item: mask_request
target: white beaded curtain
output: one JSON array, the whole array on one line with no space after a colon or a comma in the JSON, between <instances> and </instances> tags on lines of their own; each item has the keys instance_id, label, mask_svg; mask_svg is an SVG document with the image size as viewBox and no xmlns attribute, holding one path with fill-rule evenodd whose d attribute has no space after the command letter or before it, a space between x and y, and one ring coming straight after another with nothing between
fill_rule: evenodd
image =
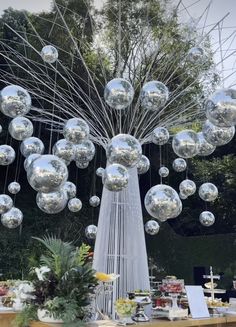
<instances>
[{"instance_id":1,"label":"white beaded curtain","mask_svg":"<svg viewBox=\"0 0 236 327\"><path fill-rule=\"evenodd\" d=\"M113 300L122 297L126 297L128 292L138 289L149 290L150 288L147 257L143 223L142 209L141 204L137 171L136 167L129 170L129 182L127 188L119 192L111 192L104 188L102 196L96 240L95 246L93 267L97 271L101 272L118 274L121 276L114 282L113 293Z\"/></svg>"}]
</instances>

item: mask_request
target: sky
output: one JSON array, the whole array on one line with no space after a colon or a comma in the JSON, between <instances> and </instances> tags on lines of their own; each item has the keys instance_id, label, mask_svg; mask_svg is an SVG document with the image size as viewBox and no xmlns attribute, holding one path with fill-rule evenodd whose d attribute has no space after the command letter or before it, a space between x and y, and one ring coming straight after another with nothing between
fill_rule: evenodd
<instances>
[{"instance_id":1,"label":"sky","mask_svg":"<svg viewBox=\"0 0 236 327\"><path fill-rule=\"evenodd\" d=\"M206 30L208 30L225 15L229 12L229 16L224 20L222 28L220 32L222 42L222 51L218 50L215 55L215 61L218 62L221 60L221 55L229 56L230 52L229 49L236 49L236 35L231 37L229 41L223 42L233 31L236 31L236 23L235 19L236 15L236 0L182 0L183 5L180 5L181 15L181 20L185 21L189 21L190 19L199 17L204 11L209 3L211 2L210 10L206 10L199 25L206 25ZM0 16L4 10L10 6L15 9L25 9L32 12L46 11L50 10L52 0L0 0ZM236 71L236 53L224 62L224 65L218 64L218 69L222 72L224 77L233 72ZM218 28L211 32L213 47L215 49L219 48L219 31ZM225 81L225 86L236 85L236 73ZM105 0L95 0L95 6L100 7ZM179 0L172 0L173 5L179 2Z\"/></svg>"}]
</instances>

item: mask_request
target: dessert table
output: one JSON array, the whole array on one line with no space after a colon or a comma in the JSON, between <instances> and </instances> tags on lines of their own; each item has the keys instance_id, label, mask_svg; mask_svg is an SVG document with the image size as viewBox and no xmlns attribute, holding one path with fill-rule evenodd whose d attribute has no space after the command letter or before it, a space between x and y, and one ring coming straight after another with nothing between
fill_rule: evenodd
<instances>
[{"instance_id":1,"label":"dessert table","mask_svg":"<svg viewBox=\"0 0 236 327\"><path fill-rule=\"evenodd\" d=\"M162 319L156 319L152 321L144 323L137 323L138 327L199 327L197 326L224 327L236 327L236 316L229 316L227 317L220 317L201 319L191 319L174 321L170 321ZM116 324L110 321L96 321L98 322L91 323L87 326L92 327L110 327L117 326ZM47 324L39 322L33 322L30 327L57 327L62 326L60 324L56 325L57 324Z\"/></svg>"}]
</instances>

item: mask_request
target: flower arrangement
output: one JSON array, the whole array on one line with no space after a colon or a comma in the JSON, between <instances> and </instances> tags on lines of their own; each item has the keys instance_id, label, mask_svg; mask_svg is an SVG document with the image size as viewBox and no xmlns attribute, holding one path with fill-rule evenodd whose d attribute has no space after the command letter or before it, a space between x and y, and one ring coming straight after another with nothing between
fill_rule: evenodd
<instances>
[{"instance_id":1,"label":"flower arrangement","mask_svg":"<svg viewBox=\"0 0 236 327\"><path fill-rule=\"evenodd\" d=\"M85 314L86 307L89 303L89 298L93 290L97 283L95 276L95 271L91 268L91 263L87 260L90 247L83 244L80 248L76 248L72 243L63 241L54 237L44 237L43 239L34 238L44 246L44 250L39 261L40 265L31 269L32 288L31 293L32 297L26 300L24 310L16 317L16 327L24 327L28 326L30 321L45 318L58 320L64 323L64 326L69 326L75 321L79 322Z\"/></svg>"},{"instance_id":2,"label":"flower arrangement","mask_svg":"<svg viewBox=\"0 0 236 327\"><path fill-rule=\"evenodd\" d=\"M128 316L130 317L134 312L137 305L135 301L128 299L120 298L116 300L115 305L116 310L119 316L122 317Z\"/></svg>"}]
</instances>

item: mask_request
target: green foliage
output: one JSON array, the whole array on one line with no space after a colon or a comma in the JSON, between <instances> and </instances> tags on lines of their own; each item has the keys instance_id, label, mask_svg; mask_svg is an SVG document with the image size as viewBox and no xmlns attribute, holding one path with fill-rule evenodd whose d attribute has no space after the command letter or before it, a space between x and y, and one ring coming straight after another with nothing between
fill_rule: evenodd
<instances>
[{"instance_id":1,"label":"green foliage","mask_svg":"<svg viewBox=\"0 0 236 327\"><path fill-rule=\"evenodd\" d=\"M37 308L33 305L28 305L24 307L20 314L18 314L13 322L13 326L20 327L29 327L30 322L36 320L37 320Z\"/></svg>"},{"instance_id":2,"label":"green foliage","mask_svg":"<svg viewBox=\"0 0 236 327\"><path fill-rule=\"evenodd\" d=\"M84 309L89 303L89 295L93 293L93 289L97 282L94 271L87 259L90 247L84 244L80 248L76 248L71 242L64 242L54 236L46 236L43 238L33 238L43 245L43 252L39 259L42 266L36 269L34 277L32 281L34 288L32 304L29 307L45 309L51 313L54 318L63 320L66 324L72 322L76 319L83 318L84 313ZM17 327L25 327L21 321L26 321L31 319L35 319L35 316L30 316L31 311L30 309L23 312L23 316L18 318L19 323ZM44 268L45 272L41 274L36 270Z\"/></svg>"}]
</instances>

